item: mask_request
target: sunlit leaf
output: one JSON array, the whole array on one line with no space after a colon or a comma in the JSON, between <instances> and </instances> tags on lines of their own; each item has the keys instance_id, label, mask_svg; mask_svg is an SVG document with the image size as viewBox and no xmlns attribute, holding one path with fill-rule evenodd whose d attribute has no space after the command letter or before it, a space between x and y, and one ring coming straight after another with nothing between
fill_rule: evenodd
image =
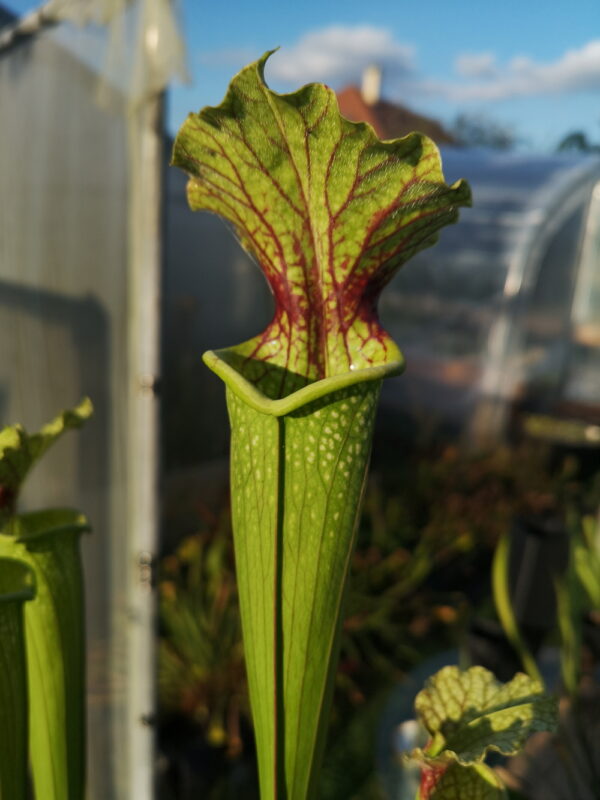
<instances>
[{"instance_id":1,"label":"sunlit leaf","mask_svg":"<svg viewBox=\"0 0 600 800\"><path fill-rule=\"evenodd\" d=\"M28 472L54 442L67 430L80 427L92 414L93 408L91 401L87 397L74 409L65 411L35 434L30 434L19 424L6 427L0 431L0 529L8 517L15 512L16 502L20 488Z\"/></svg>"},{"instance_id":2,"label":"sunlit leaf","mask_svg":"<svg viewBox=\"0 0 600 800\"><path fill-rule=\"evenodd\" d=\"M521 673L505 684L499 683L492 673L481 667L473 667L465 671L449 665L436 673L417 696L415 706L417 714L431 735L433 740L421 755L432 758L442 754L464 764L473 764L482 760L488 751L494 750L506 755L517 753L528 737L534 732L554 730L558 720L557 699L544 693L540 683Z\"/></svg>"},{"instance_id":3,"label":"sunlit leaf","mask_svg":"<svg viewBox=\"0 0 600 800\"><path fill-rule=\"evenodd\" d=\"M321 84L310 84L288 95L273 93L263 81L268 54L244 69L233 79L222 105L189 115L174 144L173 163L189 172L188 196L191 207L216 212L231 222L243 246L255 256L274 294L276 306L274 319L264 332L223 356L271 398L282 397L310 381L400 360L398 348L379 324L375 306L380 292L396 271L411 255L435 242L440 228L457 220L459 206L470 204L469 188L463 181L448 187L444 182L436 144L420 133L382 143L368 124L350 122L340 115L334 91Z\"/></svg>"}]
</instances>

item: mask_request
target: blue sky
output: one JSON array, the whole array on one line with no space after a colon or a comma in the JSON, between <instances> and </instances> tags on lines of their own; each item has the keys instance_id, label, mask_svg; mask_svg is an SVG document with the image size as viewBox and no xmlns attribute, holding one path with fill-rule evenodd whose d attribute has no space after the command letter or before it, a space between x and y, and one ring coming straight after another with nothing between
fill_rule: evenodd
<instances>
[{"instance_id":1,"label":"blue sky","mask_svg":"<svg viewBox=\"0 0 600 800\"><path fill-rule=\"evenodd\" d=\"M336 88L358 80L363 66L378 61L383 67L383 95L450 124L459 111L485 115L514 130L525 148L551 150L565 134L578 128L595 141L600 141L600 6L597 0L573 0L556 4L534 0L494 2L463 0L432 0L428 3L384 2L377 0L307 0L291 2L265 0L261 2L180 0L182 26L188 50L190 86L174 85L169 100L169 127L173 132L182 122L187 112L220 102L232 74L266 50L282 46L267 68L267 80L278 91L289 91L310 80L321 80ZM32 7L31 0L7 0L17 12Z\"/></svg>"},{"instance_id":2,"label":"blue sky","mask_svg":"<svg viewBox=\"0 0 600 800\"><path fill-rule=\"evenodd\" d=\"M282 49L273 58L266 75L274 89L288 91L309 80L322 80L336 88L351 80L366 62L381 57L384 62L383 94L449 123L459 111L485 114L514 129L528 147L549 150L569 130L582 129L595 141L600 140L600 5L597 0L573 0L556 4L531 0L497 2L462 0L423 3L373 0L305 0L301 2L201 2L189 0L182 7L193 85L188 89L176 89L172 96L170 117L173 128L182 122L187 111L220 101L232 73L267 49L280 45ZM353 57L343 47L344 42L358 46L363 39L362 53ZM329 54L320 71L316 65L318 52Z\"/></svg>"}]
</instances>

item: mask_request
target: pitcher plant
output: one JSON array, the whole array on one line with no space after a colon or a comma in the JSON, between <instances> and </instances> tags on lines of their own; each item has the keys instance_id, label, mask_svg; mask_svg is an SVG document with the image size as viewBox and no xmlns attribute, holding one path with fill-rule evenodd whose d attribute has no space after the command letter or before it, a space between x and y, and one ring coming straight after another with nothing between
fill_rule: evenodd
<instances>
[{"instance_id":1,"label":"pitcher plant","mask_svg":"<svg viewBox=\"0 0 600 800\"><path fill-rule=\"evenodd\" d=\"M176 138L172 163L189 173L188 198L191 209L217 213L231 224L243 247L256 259L273 293L276 313L264 332L239 345L205 353L204 362L224 380L231 427L231 486L235 552L247 669L263 800L303 800L314 796L327 726L338 647L342 608L370 451L374 417L382 380L403 371L403 358L398 347L382 327L377 317L377 297L402 264L418 251L435 243L440 228L457 220L459 207L470 204L470 190L463 180L449 186L444 182L438 149L428 137L415 133L397 140L380 141L369 124L350 122L341 116L333 90L315 83L288 94L276 94L265 85L264 72L269 53L234 76L222 104L189 115Z\"/></svg>"}]
</instances>

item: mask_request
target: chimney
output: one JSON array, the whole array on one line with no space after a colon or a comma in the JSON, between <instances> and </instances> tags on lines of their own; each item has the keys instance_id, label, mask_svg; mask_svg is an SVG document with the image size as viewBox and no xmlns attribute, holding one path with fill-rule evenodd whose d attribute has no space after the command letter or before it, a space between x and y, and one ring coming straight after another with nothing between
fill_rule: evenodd
<instances>
[{"instance_id":1,"label":"chimney","mask_svg":"<svg viewBox=\"0 0 600 800\"><path fill-rule=\"evenodd\" d=\"M367 105L371 106L375 104L379 101L380 97L382 74L381 68L375 64L371 64L363 71L361 92L362 98Z\"/></svg>"}]
</instances>

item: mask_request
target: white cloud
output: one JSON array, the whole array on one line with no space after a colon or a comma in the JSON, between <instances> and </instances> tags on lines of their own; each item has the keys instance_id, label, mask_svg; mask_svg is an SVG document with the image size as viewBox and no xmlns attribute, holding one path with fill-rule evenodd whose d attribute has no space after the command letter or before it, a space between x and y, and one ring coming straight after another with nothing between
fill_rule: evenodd
<instances>
[{"instance_id":1,"label":"white cloud","mask_svg":"<svg viewBox=\"0 0 600 800\"><path fill-rule=\"evenodd\" d=\"M470 53L460 54L455 61L455 66L456 70L461 76L469 78L488 78L495 77L497 73L496 59L493 53L485 52L487 53Z\"/></svg>"},{"instance_id":2,"label":"white cloud","mask_svg":"<svg viewBox=\"0 0 600 800\"><path fill-rule=\"evenodd\" d=\"M364 68L374 63L383 70L385 84L390 93L401 99L420 97L441 97L451 102L462 104L472 101L493 101L522 96L547 95L600 89L600 39L592 40L579 48L566 51L562 56L551 62L540 62L522 54L501 65L492 52L464 53L457 55L454 65L458 78L444 80L425 78L415 64L415 48L409 44L400 42L385 28L366 25L350 26L335 25L306 33L294 45L283 47L267 64L267 78L295 87L306 82L323 81L337 88L347 83L360 84ZM258 57L260 53L243 48L206 53L201 58L203 63L221 66L226 64L238 68Z\"/></svg>"},{"instance_id":3,"label":"white cloud","mask_svg":"<svg viewBox=\"0 0 600 800\"><path fill-rule=\"evenodd\" d=\"M398 78L412 73L414 48L395 40L387 29L364 25L360 26L340 26L336 25L309 33L301 37L295 46L285 48L269 62L268 74L275 79L292 84L320 81L336 84L343 82L359 82L364 69L371 64L381 67L387 77Z\"/></svg>"},{"instance_id":4,"label":"white cloud","mask_svg":"<svg viewBox=\"0 0 600 800\"><path fill-rule=\"evenodd\" d=\"M514 57L504 68L496 66L494 76L486 76L472 72L470 77L480 78L478 82L469 83L429 82L425 88L431 93L442 95L453 101L490 101L522 96L529 96L561 93L600 89L600 38L589 42L578 49L570 50L553 62L537 62L526 56ZM464 63L465 56L460 56L455 64ZM492 59L490 67L496 62ZM462 75L468 75L463 69Z\"/></svg>"}]
</instances>

